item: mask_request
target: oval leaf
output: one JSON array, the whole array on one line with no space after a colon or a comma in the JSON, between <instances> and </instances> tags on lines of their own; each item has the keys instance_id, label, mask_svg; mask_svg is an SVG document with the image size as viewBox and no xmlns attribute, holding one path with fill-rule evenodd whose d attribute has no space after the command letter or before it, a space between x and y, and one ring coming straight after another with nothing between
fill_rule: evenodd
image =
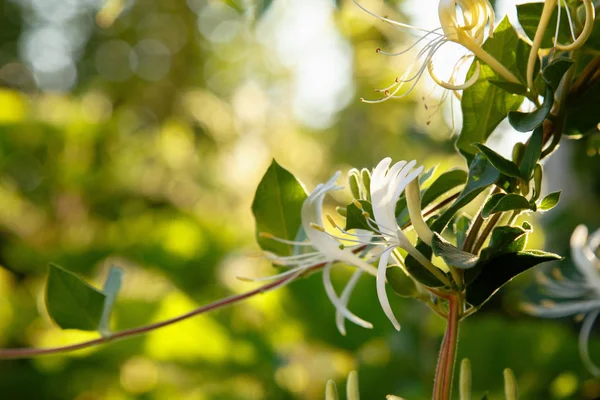
<instances>
[{"instance_id":1,"label":"oval leaf","mask_svg":"<svg viewBox=\"0 0 600 400\"><path fill-rule=\"evenodd\" d=\"M519 274L543 262L563 259L556 254L535 250L528 250L515 253L506 253L481 262L477 267L482 269L479 274L471 283L467 288L466 300L475 307L480 307L487 301L506 283Z\"/></svg>"},{"instance_id":2,"label":"oval leaf","mask_svg":"<svg viewBox=\"0 0 600 400\"><path fill-rule=\"evenodd\" d=\"M503 157L495 151L480 143L472 144L481 151L486 157L499 171L505 175L513 177L520 177L519 167L511 161Z\"/></svg>"},{"instance_id":3,"label":"oval leaf","mask_svg":"<svg viewBox=\"0 0 600 400\"><path fill-rule=\"evenodd\" d=\"M549 114L554 103L554 91L548 86L546 86L543 103L540 107L532 112L528 113L516 111L510 111L508 114L508 118L509 122L514 129L520 132L528 132L540 126Z\"/></svg>"},{"instance_id":4,"label":"oval leaf","mask_svg":"<svg viewBox=\"0 0 600 400\"><path fill-rule=\"evenodd\" d=\"M302 186L293 175L273 160L258 186L252 206L252 210L256 221L257 241L262 249L285 256L293 254L293 246L258 236L262 231L283 239L294 240L301 225L301 213L302 205L307 196Z\"/></svg>"},{"instance_id":5,"label":"oval leaf","mask_svg":"<svg viewBox=\"0 0 600 400\"><path fill-rule=\"evenodd\" d=\"M515 210L528 209L532 209L532 207L528 200L524 197L520 195L514 194L507 194L498 198L493 196L489 199L496 202L490 206L486 203L482 212L482 216L485 218L495 213Z\"/></svg>"},{"instance_id":6,"label":"oval leaf","mask_svg":"<svg viewBox=\"0 0 600 400\"><path fill-rule=\"evenodd\" d=\"M98 329L103 313L106 297L103 293L89 285L76 275L56 265L51 264L46 287L46 308L51 318L57 325L63 329L75 329L92 331Z\"/></svg>"},{"instance_id":7,"label":"oval leaf","mask_svg":"<svg viewBox=\"0 0 600 400\"><path fill-rule=\"evenodd\" d=\"M546 211L550 210L556 206L558 204L560 197L561 191L556 191L558 192L553 192L546 196L540 203L538 207L538 209L542 211Z\"/></svg>"},{"instance_id":8,"label":"oval leaf","mask_svg":"<svg viewBox=\"0 0 600 400\"><path fill-rule=\"evenodd\" d=\"M461 250L447 241L438 234L434 232L434 235L432 241L432 248L435 255L443 258L447 265L456 267L462 269L468 269L474 267L478 261L478 257L475 255Z\"/></svg>"}]
</instances>

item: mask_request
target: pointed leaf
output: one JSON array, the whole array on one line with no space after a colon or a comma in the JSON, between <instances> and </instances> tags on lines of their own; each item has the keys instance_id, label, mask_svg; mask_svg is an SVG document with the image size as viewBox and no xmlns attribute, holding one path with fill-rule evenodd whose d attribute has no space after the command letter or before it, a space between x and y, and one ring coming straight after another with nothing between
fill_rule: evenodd
<instances>
[{"instance_id":1,"label":"pointed leaf","mask_svg":"<svg viewBox=\"0 0 600 400\"><path fill-rule=\"evenodd\" d=\"M273 160L258 186L252 206L252 210L256 221L257 241L263 250L270 251L285 256L293 254L293 246L258 236L262 231L283 239L294 240L301 225L301 211L303 203L307 196L302 186L293 175Z\"/></svg>"},{"instance_id":2,"label":"pointed leaf","mask_svg":"<svg viewBox=\"0 0 600 400\"><path fill-rule=\"evenodd\" d=\"M499 171L481 154L477 154L474 158L470 165L468 178L464 188L460 195L450 207L431 225L431 229L436 232L442 232L448 223L461 208L468 204L484 190L488 187L496 182L500 177Z\"/></svg>"},{"instance_id":3,"label":"pointed leaf","mask_svg":"<svg viewBox=\"0 0 600 400\"><path fill-rule=\"evenodd\" d=\"M529 38L533 40L541 17L544 3L527 3L525 4L517 5L517 14L519 22L521 26ZM556 6L552 13L547 26L553 29L546 29L543 36L541 44L541 48L551 48L554 46L553 39L557 22L557 9ZM568 27L568 24L564 24L560 23L559 30L558 41L561 43L568 43L572 41ZM562 11L563 19L565 14L564 8Z\"/></svg>"},{"instance_id":4,"label":"pointed leaf","mask_svg":"<svg viewBox=\"0 0 600 400\"><path fill-rule=\"evenodd\" d=\"M467 235L467 233L471 224L471 220L467 215L462 215L457 219L455 223L454 230L456 236L457 246L458 248L462 248Z\"/></svg>"},{"instance_id":5,"label":"pointed leaf","mask_svg":"<svg viewBox=\"0 0 600 400\"><path fill-rule=\"evenodd\" d=\"M50 264L50 268L46 286L46 308L51 318L57 325L63 329L75 329L93 331L98 329L102 316L106 297L103 293L89 285L76 275L54 264Z\"/></svg>"},{"instance_id":6,"label":"pointed leaf","mask_svg":"<svg viewBox=\"0 0 600 400\"><path fill-rule=\"evenodd\" d=\"M479 149L494 166L502 173L508 176L515 177L520 177L519 167L511 161L505 158L491 149L484 145L480 143L476 143L472 145Z\"/></svg>"},{"instance_id":7,"label":"pointed leaf","mask_svg":"<svg viewBox=\"0 0 600 400\"><path fill-rule=\"evenodd\" d=\"M435 231L432 241L432 248L435 255L443 258L447 265L456 267L462 269L468 269L474 267L478 261L478 257L475 255L461 250L444 239L437 233Z\"/></svg>"},{"instance_id":8,"label":"pointed leaf","mask_svg":"<svg viewBox=\"0 0 600 400\"><path fill-rule=\"evenodd\" d=\"M425 191L422 197L421 206L423 208L430 204L442 195L455 188L466 183L468 175L465 171L456 169L448 171L440 175Z\"/></svg>"},{"instance_id":9,"label":"pointed leaf","mask_svg":"<svg viewBox=\"0 0 600 400\"><path fill-rule=\"evenodd\" d=\"M537 109L528 113L516 111L510 111L508 114L508 118L509 122L514 129L520 132L528 132L542 125L543 122L549 114L554 103L554 92L548 85L545 91L543 104Z\"/></svg>"},{"instance_id":10,"label":"pointed leaf","mask_svg":"<svg viewBox=\"0 0 600 400\"><path fill-rule=\"evenodd\" d=\"M350 203L346 208L346 223L345 230L358 229L373 231L371 227L368 223L363 213L366 212L371 216L373 216L372 204L365 200L359 200L360 205L361 203L362 209L358 208L354 203Z\"/></svg>"},{"instance_id":11,"label":"pointed leaf","mask_svg":"<svg viewBox=\"0 0 600 400\"><path fill-rule=\"evenodd\" d=\"M574 60L564 57L559 57L552 60L542 71L542 76L545 82L551 87L553 91L556 91L563 77L568 70L573 64Z\"/></svg>"},{"instance_id":12,"label":"pointed leaf","mask_svg":"<svg viewBox=\"0 0 600 400\"><path fill-rule=\"evenodd\" d=\"M559 202L561 191L556 191L558 192L553 192L543 198L538 207L538 209L542 211L546 211L550 210L555 207L558 203Z\"/></svg>"},{"instance_id":13,"label":"pointed leaf","mask_svg":"<svg viewBox=\"0 0 600 400\"><path fill-rule=\"evenodd\" d=\"M511 280L519 274L543 262L563 259L556 254L535 250L528 250L515 253L506 253L486 260L482 260L478 267L481 271L468 287L466 296L468 303L476 307L480 307L500 289L503 285Z\"/></svg>"},{"instance_id":14,"label":"pointed leaf","mask_svg":"<svg viewBox=\"0 0 600 400\"><path fill-rule=\"evenodd\" d=\"M482 212L482 216L486 218L491 215L500 212L527 209L532 209L532 206L528 200L524 197L520 195L514 194L507 194L502 196L493 196L490 198L491 204L486 203Z\"/></svg>"},{"instance_id":15,"label":"pointed leaf","mask_svg":"<svg viewBox=\"0 0 600 400\"><path fill-rule=\"evenodd\" d=\"M534 130L530 139L529 140L525 149L523 157L520 164L520 168L521 178L528 181L533 177L534 170L537 163L541 155L542 148L543 144L543 128L541 126Z\"/></svg>"},{"instance_id":16,"label":"pointed leaf","mask_svg":"<svg viewBox=\"0 0 600 400\"><path fill-rule=\"evenodd\" d=\"M489 258L506 253L515 253L523 250L526 244L528 231L523 228L516 226L502 226L494 228L492 232L488 247L481 251L481 258Z\"/></svg>"}]
</instances>

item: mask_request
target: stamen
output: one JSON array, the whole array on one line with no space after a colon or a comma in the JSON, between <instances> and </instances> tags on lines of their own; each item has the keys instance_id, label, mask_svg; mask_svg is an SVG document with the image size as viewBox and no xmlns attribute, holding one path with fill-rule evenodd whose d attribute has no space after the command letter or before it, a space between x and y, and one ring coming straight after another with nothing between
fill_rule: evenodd
<instances>
[{"instance_id":1,"label":"stamen","mask_svg":"<svg viewBox=\"0 0 600 400\"><path fill-rule=\"evenodd\" d=\"M310 223L310 227L317 230L322 232L326 232L324 228L321 226L315 223Z\"/></svg>"},{"instance_id":2,"label":"stamen","mask_svg":"<svg viewBox=\"0 0 600 400\"><path fill-rule=\"evenodd\" d=\"M360 8L367 13L378 19L382 20L383 21L402 28L411 29L418 31L428 32L427 30L420 28L407 24L406 24L380 16L370 11L361 5L357 0L353 0L354 3Z\"/></svg>"}]
</instances>

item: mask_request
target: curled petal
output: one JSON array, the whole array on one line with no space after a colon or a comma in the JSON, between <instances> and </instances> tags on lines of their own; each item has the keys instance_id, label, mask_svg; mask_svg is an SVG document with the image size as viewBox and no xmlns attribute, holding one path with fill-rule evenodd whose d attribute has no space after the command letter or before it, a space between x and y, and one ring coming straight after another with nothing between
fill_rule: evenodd
<instances>
[{"instance_id":1,"label":"curled petal","mask_svg":"<svg viewBox=\"0 0 600 400\"><path fill-rule=\"evenodd\" d=\"M349 311L343 303L337 296L332 284L330 275L332 264L328 263L324 268L322 276L323 276L323 283L327 294L330 300L336 308L336 312L340 312L343 316L352 322L362 327L371 329L374 326L369 322L364 320Z\"/></svg>"},{"instance_id":2,"label":"curled petal","mask_svg":"<svg viewBox=\"0 0 600 400\"><path fill-rule=\"evenodd\" d=\"M594 323L600 311L594 311L586 316L581 329L579 339L579 345L580 355L584 363L590 372L595 376L600 376L600 368L594 364L590 357L589 352L589 347L588 345L590 333Z\"/></svg>"},{"instance_id":3,"label":"curled petal","mask_svg":"<svg viewBox=\"0 0 600 400\"><path fill-rule=\"evenodd\" d=\"M582 46L587 40L590 36L593 29L595 17L595 9L592 0L583 0L585 11L585 22L584 27L581 33L574 42L567 45L562 45L558 43L554 44L556 48L563 51L570 51L578 48ZM560 3L559 6L560 9Z\"/></svg>"},{"instance_id":4,"label":"curled petal","mask_svg":"<svg viewBox=\"0 0 600 400\"><path fill-rule=\"evenodd\" d=\"M346 308L349 301L349 299L362 273L361 269L357 269L353 274L342 292L340 299L341 302ZM336 325L340 333L345 336L346 335L345 322L344 314L340 310L336 309Z\"/></svg>"},{"instance_id":5,"label":"curled petal","mask_svg":"<svg viewBox=\"0 0 600 400\"><path fill-rule=\"evenodd\" d=\"M466 81L462 84L458 85L443 81L435 75L432 61L428 65L428 70L431 77L436 84L446 89L455 91L456 90L462 90L466 89L470 87L476 83L479 77L480 73L480 63L476 61L476 69L473 75Z\"/></svg>"},{"instance_id":6,"label":"curled petal","mask_svg":"<svg viewBox=\"0 0 600 400\"><path fill-rule=\"evenodd\" d=\"M385 251L381 256L378 269L376 280L376 286L378 298L381 306L384 312L388 318L392 323L396 330L400 331L400 325L395 316L391 308L385 287L386 281L386 272L387 266L391 251L393 250L393 247Z\"/></svg>"},{"instance_id":7,"label":"curled petal","mask_svg":"<svg viewBox=\"0 0 600 400\"><path fill-rule=\"evenodd\" d=\"M529 304L525 305L524 310L528 313L539 317L548 318L559 318L573 315L589 313L590 312L600 310L600 300L586 300L584 301L571 301L558 303L548 307L540 306Z\"/></svg>"}]
</instances>

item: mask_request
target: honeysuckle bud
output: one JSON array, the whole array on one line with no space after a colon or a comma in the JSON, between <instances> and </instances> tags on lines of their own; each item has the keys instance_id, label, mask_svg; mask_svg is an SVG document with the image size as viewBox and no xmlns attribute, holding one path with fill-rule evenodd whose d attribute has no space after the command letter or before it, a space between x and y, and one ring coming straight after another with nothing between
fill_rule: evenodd
<instances>
[{"instance_id":1,"label":"honeysuckle bud","mask_svg":"<svg viewBox=\"0 0 600 400\"><path fill-rule=\"evenodd\" d=\"M460 372L459 391L460 400L471 400L471 364L469 359L465 358L461 362Z\"/></svg>"},{"instance_id":2,"label":"honeysuckle bud","mask_svg":"<svg viewBox=\"0 0 600 400\"><path fill-rule=\"evenodd\" d=\"M504 387L506 400L518 400L518 389L516 380L514 374L510 368L505 368L503 374L504 372Z\"/></svg>"},{"instance_id":3,"label":"honeysuckle bud","mask_svg":"<svg viewBox=\"0 0 600 400\"><path fill-rule=\"evenodd\" d=\"M420 191L418 180L416 179L409 183L405 191L406 193L407 206L412 224L420 239L428 245L431 246L433 235L433 233L422 217Z\"/></svg>"},{"instance_id":4,"label":"honeysuckle bud","mask_svg":"<svg viewBox=\"0 0 600 400\"><path fill-rule=\"evenodd\" d=\"M358 375L356 371L351 371L348 376L346 392L347 400L360 400L359 389Z\"/></svg>"},{"instance_id":5,"label":"honeysuckle bud","mask_svg":"<svg viewBox=\"0 0 600 400\"><path fill-rule=\"evenodd\" d=\"M328 380L326 387L325 400L339 400L339 398L336 385L334 381L332 380Z\"/></svg>"},{"instance_id":6,"label":"honeysuckle bud","mask_svg":"<svg viewBox=\"0 0 600 400\"><path fill-rule=\"evenodd\" d=\"M512 159L515 164L518 165L521 163L525 150L526 147L524 143L520 142L518 142L514 145L512 153Z\"/></svg>"}]
</instances>

